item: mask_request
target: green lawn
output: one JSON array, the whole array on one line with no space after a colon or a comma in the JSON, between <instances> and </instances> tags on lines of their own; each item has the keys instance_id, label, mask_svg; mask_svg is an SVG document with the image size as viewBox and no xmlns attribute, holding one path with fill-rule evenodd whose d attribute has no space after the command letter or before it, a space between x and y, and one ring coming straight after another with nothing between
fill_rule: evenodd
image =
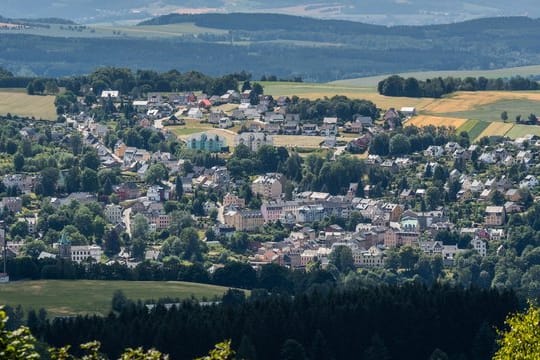
<instances>
[{"instance_id":1,"label":"green lawn","mask_svg":"<svg viewBox=\"0 0 540 360\"><path fill-rule=\"evenodd\" d=\"M362 95L371 94L375 91L373 87L361 87L353 85L343 85L328 83L307 83L285 82L260 82L264 89L265 94L268 94L274 96L291 96L296 95L300 97L306 97L313 98L326 96L330 97L337 94L344 95L351 97L362 97Z\"/></svg>"},{"instance_id":2,"label":"green lawn","mask_svg":"<svg viewBox=\"0 0 540 360\"><path fill-rule=\"evenodd\" d=\"M490 123L485 121L475 120L469 120L455 131L459 133L463 131L468 132L469 136L469 138L473 140L477 138L489 125Z\"/></svg>"},{"instance_id":3,"label":"green lawn","mask_svg":"<svg viewBox=\"0 0 540 360\"><path fill-rule=\"evenodd\" d=\"M508 121L513 122L518 114L523 118L527 118L531 113L540 115L540 101L524 100L513 99L515 100L504 100L485 105L478 106L473 109L468 111L448 113L442 115L446 116L463 118L476 119L484 121L501 121L500 115L505 110L508 114Z\"/></svg>"},{"instance_id":4,"label":"green lawn","mask_svg":"<svg viewBox=\"0 0 540 360\"><path fill-rule=\"evenodd\" d=\"M57 116L54 104L55 96L41 96L37 95L33 96L27 95L25 90L21 91L21 89L0 89L0 115L5 115L9 113L13 115L33 117L37 119L55 120Z\"/></svg>"},{"instance_id":5,"label":"green lawn","mask_svg":"<svg viewBox=\"0 0 540 360\"><path fill-rule=\"evenodd\" d=\"M514 125L513 128L505 135L507 136L513 139L514 139L525 136L525 135L530 134L540 136L540 126L528 125Z\"/></svg>"},{"instance_id":6,"label":"green lawn","mask_svg":"<svg viewBox=\"0 0 540 360\"><path fill-rule=\"evenodd\" d=\"M66 316L80 314L107 314L110 310L112 296L115 290L122 290L127 298L134 300L150 300L168 297L173 298L188 298L192 296L209 299L223 294L228 288L210 285L182 282L161 282L151 281L147 282L123 281L63 280L43 280L39 281L19 281L6 284L0 284L0 304L7 304L11 306L22 305L24 310L44 308L48 311L49 316Z\"/></svg>"}]
</instances>

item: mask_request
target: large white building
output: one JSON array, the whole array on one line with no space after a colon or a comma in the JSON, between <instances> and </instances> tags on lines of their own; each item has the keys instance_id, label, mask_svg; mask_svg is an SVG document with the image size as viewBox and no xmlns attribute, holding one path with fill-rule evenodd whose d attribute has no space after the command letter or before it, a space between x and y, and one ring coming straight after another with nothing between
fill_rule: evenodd
<instances>
[{"instance_id":1,"label":"large white building","mask_svg":"<svg viewBox=\"0 0 540 360\"><path fill-rule=\"evenodd\" d=\"M101 260L102 253L102 249L98 246L94 245L84 245L82 246L71 246L71 260L75 262L80 262L88 260L90 258L98 262Z\"/></svg>"},{"instance_id":2,"label":"large white building","mask_svg":"<svg viewBox=\"0 0 540 360\"><path fill-rule=\"evenodd\" d=\"M264 145L268 145L273 146L273 137L264 133L260 132L255 132L253 133L249 132L245 132L240 134L235 137L235 146L241 145L245 145L253 151L257 151L260 147Z\"/></svg>"}]
</instances>

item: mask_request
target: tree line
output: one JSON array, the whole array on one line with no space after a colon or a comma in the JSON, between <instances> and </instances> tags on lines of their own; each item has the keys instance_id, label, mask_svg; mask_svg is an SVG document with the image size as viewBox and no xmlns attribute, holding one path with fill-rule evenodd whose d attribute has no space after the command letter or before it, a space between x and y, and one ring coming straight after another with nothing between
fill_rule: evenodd
<instances>
[{"instance_id":1,"label":"tree line","mask_svg":"<svg viewBox=\"0 0 540 360\"><path fill-rule=\"evenodd\" d=\"M160 303L149 311L144 304L127 301L116 302L117 311L105 317L89 316L39 321L32 324L32 330L37 338L53 346L83 343L94 339L102 342L102 352L115 359L126 347L142 346L146 348L154 347L176 359L191 359L204 353L216 343L230 338L239 358L252 359L361 359L365 360L378 359L490 359L495 349L495 327L501 327L507 314L520 308L513 293L493 290L459 289L443 286L426 287L417 285L338 288L320 285L294 297L261 291L253 291L248 299L242 291L231 290L225 294L220 304L202 305L194 300L185 300L168 310ZM177 302L170 299L164 302Z\"/></svg>"},{"instance_id":2,"label":"tree line","mask_svg":"<svg viewBox=\"0 0 540 360\"><path fill-rule=\"evenodd\" d=\"M519 76L513 77L508 79L504 78L489 79L484 77L468 77L464 78L446 77L447 78L438 77L425 80L419 80L413 77L405 78L397 75L393 75L379 82L377 87L379 93L386 96L403 97L424 97L439 98L444 95L459 91L474 91L507 90L511 91L522 90L538 90L539 86L537 81Z\"/></svg>"}]
</instances>

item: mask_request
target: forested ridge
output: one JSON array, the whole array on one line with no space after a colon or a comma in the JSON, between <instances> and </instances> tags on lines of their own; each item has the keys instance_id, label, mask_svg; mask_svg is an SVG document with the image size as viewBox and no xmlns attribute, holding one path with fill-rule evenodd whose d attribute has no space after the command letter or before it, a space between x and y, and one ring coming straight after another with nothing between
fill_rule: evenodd
<instances>
[{"instance_id":1,"label":"forested ridge","mask_svg":"<svg viewBox=\"0 0 540 360\"><path fill-rule=\"evenodd\" d=\"M269 74L284 78L298 76L310 81L325 81L387 73L393 73L416 70L491 69L540 63L540 21L524 17L490 18L445 25L387 27L340 20L323 20L285 15L235 13L231 14L168 15L142 23L149 29L154 25L192 23L203 28L203 32L199 34L186 33L168 38L133 37L118 30L117 36L81 38L26 35L5 31L0 38L0 64L16 72L50 76L60 76L87 73L98 66L111 65L164 71L175 68L181 71L197 70L213 75L219 75L246 70L258 78ZM226 30L220 33L204 32L204 28ZM40 56L35 57L38 48Z\"/></svg>"},{"instance_id":2,"label":"forested ridge","mask_svg":"<svg viewBox=\"0 0 540 360\"><path fill-rule=\"evenodd\" d=\"M149 311L144 305L127 302L116 303L119 311L104 318L92 316L58 319L51 322L34 320L29 325L35 335L53 346L82 343L96 339L102 343L102 350L111 357L117 356L124 348L133 346L154 347L176 359L190 359L203 354L217 342L230 338L239 358L266 360L284 358L286 352L293 348L306 356L293 358L328 359L427 359L438 349L453 359L490 359L495 349L495 326L500 328L507 314L518 309L517 300L511 292L499 292L495 290L457 289L440 286L431 288L415 285L406 285L401 287L382 287L364 288L352 286L345 289L330 288L323 286L313 288L308 292L294 297L255 291L248 300L239 291L229 291L219 305L203 306L192 300L185 301L168 310L163 306L158 306Z\"/></svg>"}]
</instances>

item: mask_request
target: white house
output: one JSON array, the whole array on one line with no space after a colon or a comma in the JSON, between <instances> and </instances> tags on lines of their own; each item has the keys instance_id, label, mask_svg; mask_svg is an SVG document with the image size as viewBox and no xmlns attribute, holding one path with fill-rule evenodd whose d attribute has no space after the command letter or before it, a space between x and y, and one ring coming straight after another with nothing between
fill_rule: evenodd
<instances>
[{"instance_id":1,"label":"white house","mask_svg":"<svg viewBox=\"0 0 540 360\"><path fill-rule=\"evenodd\" d=\"M101 94L101 98L118 98L119 94L119 91L117 91L103 90Z\"/></svg>"},{"instance_id":2,"label":"white house","mask_svg":"<svg viewBox=\"0 0 540 360\"><path fill-rule=\"evenodd\" d=\"M90 258L95 261L99 262L101 260L102 252L101 247L94 245L84 245L82 246L71 246L71 260L78 263L84 261L88 260Z\"/></svg>"},{"instance_id":3,"label":"white house","mask_svg":"<svg viewBox=\"0 0 540 360\"><path fill-rule=\"evenodd\" d=\"M104 213L105 216L108 221L114 224L118 224L122 222L122 206L113 204L109 204L105 206Z\"/></svg>"},{"instance_id":4,"label":"white house","mask_svg":"<svg viewBox=\"0 0 540 360\"><path fill-rule=\"evenodd\" d=\"M485 257L487 254L487 246L486 241L481 239L477 237L476 237L472 240L471 241L471 245L475 251L476 250L480 255L480 256Z\"/></svg>"},{"instance_id":5,"label":"white house","mask_svg":"<svg viewBox=\"0 0 540 360\"><path fill-rule=\"evenodd\" d=\"M539 183L538 179L533 175L528 174L520 183L520 188L532 188L538 185Z\"/></svg>"},{"instance_id":6,"label":"white house","mask_svg":"<svg viewBox=\"0 0 540 360\"><path fill-rule=\"evenodd\" d=\"M189 108L187 116L190 118L200 119L204 116L203 115L202 111L198 108L196 107L194 107L190 109Z\"/></svg>"},{"instance_id":7,"label":"white house","mask_svg":"<svg viewBox=\"0 0 540 360\"><path fill-rule=\"evenodd\" d=\"M233 126L233 124L230 118L228 117L223 117L219 119L219 128L225 129L229 128Z\"/></svg>"},{"instance_id":8,"label":"white house","mask_svg":"<svg viewBox=\"0 0 540 360\"><path fill-rule=\"evenodd\" d=\"M408 117L415 116L416 114L416 108L414 107L402 107L400 110L400 111L404 116Z\"/></svg>"}]
</instances>

